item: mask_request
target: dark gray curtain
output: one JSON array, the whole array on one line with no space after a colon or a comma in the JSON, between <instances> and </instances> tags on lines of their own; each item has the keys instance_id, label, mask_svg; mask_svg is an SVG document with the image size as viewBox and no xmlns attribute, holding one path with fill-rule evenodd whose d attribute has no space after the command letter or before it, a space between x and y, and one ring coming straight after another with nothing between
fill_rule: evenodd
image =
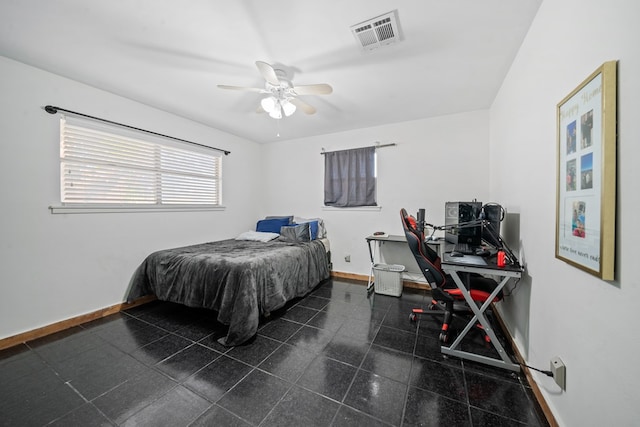
<instances>
[{"instance_id":1,"label":"dark gray curtain","mask_svg":"<svg viewBox=\"0 0 640 427\"><path fill-rule=\"evenodd\" d=\"M363 148L329 152L325 153L325 168L324 201L325 206L344 207L367 206L376 206L375 150L375 146Z\"/></svg>"}]
</instances>

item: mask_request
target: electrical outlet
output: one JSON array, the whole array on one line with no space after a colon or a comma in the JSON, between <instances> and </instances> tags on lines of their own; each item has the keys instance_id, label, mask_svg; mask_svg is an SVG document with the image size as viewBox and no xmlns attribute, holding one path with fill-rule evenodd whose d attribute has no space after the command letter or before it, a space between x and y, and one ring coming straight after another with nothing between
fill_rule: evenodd
<instances>
[{"instance_id":1,"label":"electrical outlet","mask_svg":"<svg viewBox=\"0 0 640 427\"><path fill-rule=\"evenodd\" d=\"M349 263L351 260L350 255L346 255L344 259L345 259L345 262Z\"/></svg>"},{"instance_id":2,"label":"electrical outlet","mask_svg":"<svg viewBox=\"0 0 640 427\"><path fill-rule=\"evenodd\" d=\"M551 359L550 364L550 370L556 383L560 386L562 390L566 390L566 366L560 358L556 356Z\"/></svg>"}]
</instances>

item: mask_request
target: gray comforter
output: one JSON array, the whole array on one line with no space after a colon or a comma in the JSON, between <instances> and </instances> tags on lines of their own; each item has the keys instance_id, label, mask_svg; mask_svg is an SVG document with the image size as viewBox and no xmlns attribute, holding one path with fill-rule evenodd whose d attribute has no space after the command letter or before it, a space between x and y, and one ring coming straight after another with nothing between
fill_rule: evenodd
<instances>
[{"instance_id":1,"label":"gray comforter","mask_svg":"<svg viewBox=\"0 0 640 427\"><path fill-rule=\"evenodd\" d=\"M290 243L277 240L269 242L241 241L230 239L220 241L158 251L149 255L136 270L131 280L127 300L131 301L144 295L154 295L160 300L175 302L194 307L208 308L217 311L217 320L229 327L227 336L218 340L225 346L239 345L256 334L260 318L281 307L292 298L303 296L323 280L329 277L328 259L324 245L319 241L300 243Z\"/></svg>"}]
</instances>

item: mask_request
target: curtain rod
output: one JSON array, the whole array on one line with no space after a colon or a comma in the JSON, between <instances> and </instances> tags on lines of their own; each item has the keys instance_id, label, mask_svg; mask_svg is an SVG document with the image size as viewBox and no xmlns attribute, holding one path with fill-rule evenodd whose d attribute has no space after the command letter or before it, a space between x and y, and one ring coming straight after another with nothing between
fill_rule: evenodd
<instances>
[{"instance_id":1,"label":"curtain rod","mask_svg":"<svg viewBox=\"0 0 640 427\"><path fill-rule=\"evenodd\" d=\"M398 144L394 143L390 143L388 144L384 144L380 145L380 144L364 147L358 147L361 148L381 148L386 147L395 146ZM319 154L324 155L327 153L329 153L339 151L345 151L345 150L325 151L324 152L324 148L322 149L323 151Z\"/></svg>"},{"instance_id":2,"label":"curtain rod","mask_svg":"<svg viewBox=\"0 0 640 427\"><path fill-rule=\"evenodd\" d=\"M84 114L54 106L48 105L44 107L45 111L50 114L55 114L61 111L80 116L92 119L127 128L166 138L214 150L222 152L226 155L230 154L230 151L194 142L147 130L116 122Z\"/></svg>"}]
</instances>

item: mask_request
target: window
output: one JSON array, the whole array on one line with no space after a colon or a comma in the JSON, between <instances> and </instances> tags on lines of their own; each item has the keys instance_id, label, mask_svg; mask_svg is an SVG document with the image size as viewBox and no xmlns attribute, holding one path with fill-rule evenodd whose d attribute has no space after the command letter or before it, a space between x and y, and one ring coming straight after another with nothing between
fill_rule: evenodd
<instances>
[{"instance_id":1,"label":"window","mask_svg":"<svg viewBox=\"0 0 640 427\"><path fill-rule=\"evenodd\" d=\"M324 202L325 206L344 207L377 206L376 197L376 175L375 146L355 149L330 152L325 152L325 193Z\"/></svg>"},{"instance_id":2,"label":"window","mask_svg":"<svg viewBox=\"0 0 640 427\"><path fill-rule=\"evenodd\" d=\"M61 183L61 201L65 206L98 205L165 207L192 205L197 206L221 206L221 153L194 145L183 144L130 131L75 118L61 117L60 163Z\"/></svg>"}]
</instances>

